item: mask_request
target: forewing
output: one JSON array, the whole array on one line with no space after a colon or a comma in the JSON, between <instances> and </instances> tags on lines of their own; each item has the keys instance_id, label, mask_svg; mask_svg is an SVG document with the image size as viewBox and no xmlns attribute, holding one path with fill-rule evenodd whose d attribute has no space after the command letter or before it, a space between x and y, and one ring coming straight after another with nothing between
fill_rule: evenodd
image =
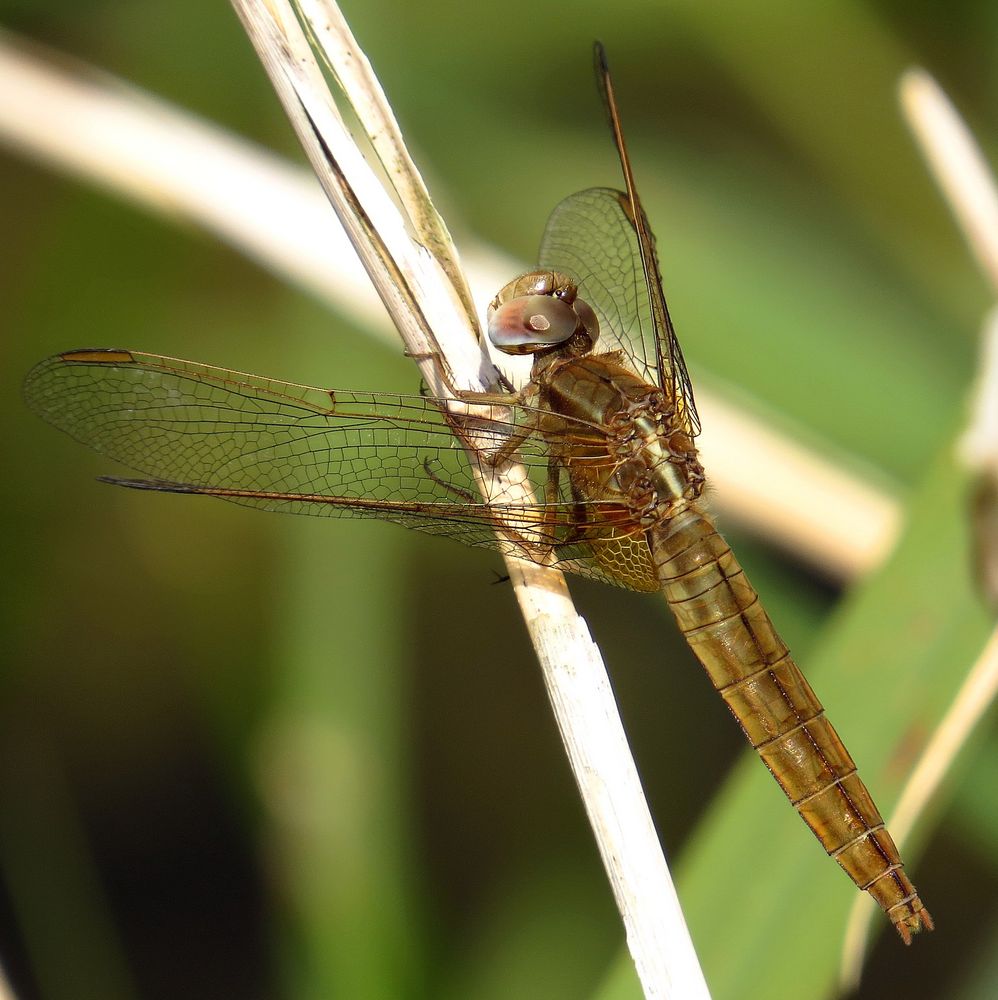
<instances>
[{"instance_id":1,"label":"forewing","mask_svg":"<svg viewBox=\"0 0 998 1000\"><path fill-rule=\"evenodd\" d=\"M596 350L622 350L638 374L653 384L660 384L656 345L656 333L635 233L621 204L623 193L607 188L592 188L571 195L558 204L549 217L539 250L539 263L542 268L568 272L578 283L580 296L594 308L600 321L600 336Z\"/></svg>"},{"instance_id":2,"label":"forewing","mask_svg":"<svg viewBox=\"0 0 998 1000\"><path fill-rule=\"evenodd\" d=\"M88 446L154 479L150 481L116 480L124 486L209 495L264 509L321 515L373 517L562 568L622 585L634 586L594 558L594 548L638 535L632 518L620 504L609 501L579 502L564 471L552 480L552 470L575 454L592 470L609 461L599 428L523 406L463 406L460 414L447 416L438 401L420 396L330 390L291 384L171 358L126 351L84 350L54 356L33 369L24 385L28 403L44 418ZM541 503L524 505L513 481L498 472L497 458L514 457ZM543 436L535 431L539 419L546 419ZM475 446L469 453L458 436Z\"/></svg>"},{"instance_id":3,"label":"forewing","mask_svg":"<svg viewBox=\"0 0 998 1000\"><path fill-rule=\"evenodd\" d=\"M597 351L621 350L636 373L650 383L660 386L677 403L677 411L691 437L701 430L688 373L662 296L661 309L654 307L654 296L662 295L657 262L652 251L653 270L646 273L639 247L638 235L630 217L627 196L622 192L606 188L592 188L573 194L558 204L549 217L538 256L541 268L566 272L578 282L579 296L595 309L601 325Z\"/></svg>"},{"instance_id":4,"label":"forewing","mask_svg":"<svg viewBox=\"0 0 998 1000\"><path fill-rule=\"evenodd\" d=\"M595 69L598 88L605 107L625 181L626 192L597 187L569 196L556 207L548 221L538 259L543 268L566 271L578 281L580 296L595 309L600 320L600 348L622 351L640 376L664 389L675 402L677 415L692 438L701 430L691 384L664 295L654 239L635 186L604 50L595 43Z\"/></svg>"}]
</instances>

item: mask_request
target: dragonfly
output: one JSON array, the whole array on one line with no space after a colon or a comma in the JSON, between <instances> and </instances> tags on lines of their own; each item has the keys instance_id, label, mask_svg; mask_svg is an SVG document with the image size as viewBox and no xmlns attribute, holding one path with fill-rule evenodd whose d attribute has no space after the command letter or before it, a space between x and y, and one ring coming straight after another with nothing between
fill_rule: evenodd
<instances>
[{"instance_id":1,"label":"dragonfly","mask_svg":"<svg viewBox=\"0 0 998 1000\"><path fill-rule=\"evenodd\" d=\"M934 923L905 871L897 848L855 764L703 502L705 475L694 443L700 428L694 394L664 295L654 239L638 195L605 53L596 43L595 76L623 173L624 189L592 188L568 196L552 212L542 238L537 268L510 281L488 306L488 337L499 352L532 356L531 375L520 391L503 379L494 393L454 393L453 398L316 388L126 349L83 349L64 352L39 363L25 379L25 399L43 418L82 442L150 478L101 477L129 488L216 497L266 510L335 517L372 517L638 591L661 593L687 642L759 756L826 851L859 887L877 900L905 942Z\"/></svg>"}]
</instances>

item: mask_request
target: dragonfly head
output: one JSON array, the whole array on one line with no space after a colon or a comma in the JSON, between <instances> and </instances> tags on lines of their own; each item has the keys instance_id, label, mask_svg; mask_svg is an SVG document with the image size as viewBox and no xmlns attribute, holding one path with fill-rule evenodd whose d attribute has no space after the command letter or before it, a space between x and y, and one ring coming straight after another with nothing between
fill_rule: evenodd
<instances>
[{"instance_id":1,"label":"dragonfly head","mask_svg":"<svg viewBox=\"0 0 998 1000\"><path fill-rule=\"evenodd\" d=\"M571 353L582 354L591 350L597 339L599 331L598 319L591 307L577 296L578 289L574 281L564 273L549 271L536 271L522 275L507 284L490 303L487 314L489 339L496 348L508 354L536 354L557 348L568 348Z\"/></svg>"}]
</instances>

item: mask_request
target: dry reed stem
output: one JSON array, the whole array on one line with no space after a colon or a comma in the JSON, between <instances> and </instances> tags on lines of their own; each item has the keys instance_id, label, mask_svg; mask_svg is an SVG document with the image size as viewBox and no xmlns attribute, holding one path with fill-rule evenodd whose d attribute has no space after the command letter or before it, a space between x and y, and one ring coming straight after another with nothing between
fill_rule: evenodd
<instances>
[{"instance_id":1,"label":"dry reed stem","mask_svg":"<svg viewBox=\"0 0 998 1000\"><path fill-rule=\"evenodd\" d=\"M900 98L906 118L980 268L998 292L998 185L969 129L935 80L922 69L906 71L900 83ZM905 784L888 824L900 847L933 798L974 729L998 695L998 630L994 632L972 667ZM982 338L981 362L973 416L957 450L965 467L979 475L998 479L998 309L986 321ZM839 986L844 993L857 989L870 938L874 905L868 895L856 898L847 921L840 964Z\"/></svg>"}]
</instances>

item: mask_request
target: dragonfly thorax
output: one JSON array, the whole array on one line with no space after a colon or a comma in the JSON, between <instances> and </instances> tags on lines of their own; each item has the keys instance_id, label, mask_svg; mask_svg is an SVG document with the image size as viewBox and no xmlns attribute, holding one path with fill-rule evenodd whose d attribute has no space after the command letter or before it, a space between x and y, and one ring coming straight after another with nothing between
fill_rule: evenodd
<instances>
[{"instance_id":1,"label":"dragonfly thorax","mask_svg":"<svg viewBox=\"0 0 998 1000\"><path fill-rule=\"evenodd\" d=\"M550 271L536 271L521 275L507 284L490 303L487 314L489 339L496 348L512 355L535 354L564 345L577 334L582 342L576 353L585 353L592 349L599 334L599 324L593 309L577 296L577 285L566 273Z\"/></svg>"}]
</instances>

